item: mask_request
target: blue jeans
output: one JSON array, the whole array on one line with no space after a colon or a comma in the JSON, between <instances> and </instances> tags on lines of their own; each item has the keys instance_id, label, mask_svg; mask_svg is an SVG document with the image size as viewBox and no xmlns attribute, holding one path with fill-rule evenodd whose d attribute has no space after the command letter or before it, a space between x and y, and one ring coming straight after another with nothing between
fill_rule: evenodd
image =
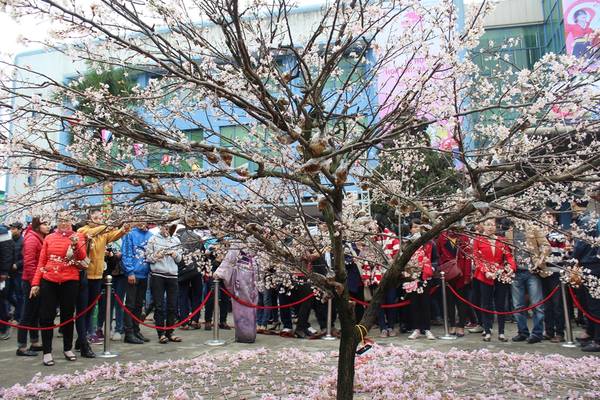
<instances>
[{"instance_id":1,"label":"blue jeans","mask_svg":"<svg viewBox=\"0 0 600 400\"><path fill-rule=\"evenodd\" d=\"M393 308L385 308L387 309L380 308L378 315L378 324L381 331L389 329L393 329L395 324L397 320L397 309ZM383 303L384 304L393 304L396 300L397 296L397 292L396 288L386 290ZM376 287L372 290L375 291Z\"/></svg>"},{"instance_id":2,"label":"blue jeans","mask_svg":"<svg viewBox=\"0 0 600 400\"><path fill-rule=\"evenodd\" d=\"M178 283L179 287L179 292L178 307L179 319L182 320L188 317L191 312L197 309L203 300L203 278L201 274L199 274L185 281ZM198 312L191 320L190 322L198 322L200 317L200 312Z\"/></svg>"},{"instance_id":3,"label":"blue jeans","mask_svg":"<svg viewBox=\"0 0 600 400\"><path fill-rule=\"evenodd\" d=\"M113 309L113 314L115 317L115 324L114 331L124 335L124 310L119 306L113 298L111 305ZM113 289L116 294L123 300L124 300L127 287L127 277L124 275L118 275L113 277Z\"/></svg>"},{"instance_id":4,"label":"blue jeans","mask_svg":"<svg viewBox=\"0 0 600 400\"><path fill-rule=\"evenodd\" d=\"M526 270L517 270L512 286L512 295L513 305L515 309L520 309L527 306L525 297L528 292L531 305L538 303L542 300L542 284L539 276L533 274ZM533 322L532 335L541 339L543 336L543 331L544 313L543 306L539 306L533 309ZM527 323L527 312L524 312L516 314L515 313L519 334L529 336L529 331Z\"/></svg>"},{"instance_id":5,"label":"blue jeans","mask_svg":"<svg viewBox=\"0 0 600 400\"><path fill-rule=\"evenodd\" d=\"M24 294L22 290L22 273L16 273L10 277L7 283L8 289L8 298L9 302L13 304L15 308L14 315L14 319L19 322L22 318L24 302Z\"/></svg>"},{"instance_id":6,"label":"blue jeans","mask_svg":"<svg viewBox=\"0 0 600 400\"><path fill-rule=\"evenodd\" d=\"M268 322L272 315L272 309L257 309L257 326L267 326ZM267 290L258 293L258 304L262 306L271 306L273 305L272 301L271 290Z\"/></svg>"},{"instance_id":7,"label":"blue jeans","mask_svg":"<svg viewBox=\"0 0 600 400\"><path fill-rule=\"evenodd\" d=\"M0 290L0 320L8 321L9 317L8 311L9 307L9 304L7 299L8 295L8 290L7 286L5 286L4 289ZM5 333L9 328L8 326L0 324L0 333ZM8 281L4 284L8 285Z\"/></svg>"}]
</instances>

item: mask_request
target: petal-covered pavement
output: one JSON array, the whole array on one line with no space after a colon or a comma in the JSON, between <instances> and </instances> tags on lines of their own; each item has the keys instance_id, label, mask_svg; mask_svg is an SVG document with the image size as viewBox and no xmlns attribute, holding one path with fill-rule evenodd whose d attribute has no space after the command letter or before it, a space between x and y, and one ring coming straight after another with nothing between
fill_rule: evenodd
<instances>
[{"instance_id":1,"label":"petal-covered pavement","mask_svg":"<svg viewBox=\"0 0 600 400\"><path fill-rule=\"evenodd\" d=\"M308 351L300 347L276 349L259 348L229 352L210 352L196 357L171 360L103 364L80 372L46 376L36 375L30 383L16 385L0 390L0 398L9 399L39 398L44 399L111 399L120 398L143 399L333 399L335 394L335 365L338 357L335 351ZM547 355L528 353L493 352L486 349L470 351L452 349L448 351L422 350L391 344L377 347L357 359L356 386L357 398L364 399L530 399L541 398L600 399L600 359L596 357L571 358L559 355Z\"/></svg>"}]
</instances>

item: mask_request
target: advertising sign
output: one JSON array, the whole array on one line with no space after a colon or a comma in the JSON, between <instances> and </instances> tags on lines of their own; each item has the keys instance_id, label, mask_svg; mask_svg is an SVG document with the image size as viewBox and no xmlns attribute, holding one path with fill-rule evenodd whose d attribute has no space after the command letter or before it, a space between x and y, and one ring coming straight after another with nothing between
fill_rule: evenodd
<instances>
[{"instance_id":1,"label":"advertising sign","mask_svg":"<svg viewBox=\"0 0 600 400\"><path fill-rule=\"evenodd\" d=\"M600 0L563 0L563 5L566 49L567 53L578 57L595 58L599 58L598 54L598 47L600 43Z\"/></svg>"}]
</instances>

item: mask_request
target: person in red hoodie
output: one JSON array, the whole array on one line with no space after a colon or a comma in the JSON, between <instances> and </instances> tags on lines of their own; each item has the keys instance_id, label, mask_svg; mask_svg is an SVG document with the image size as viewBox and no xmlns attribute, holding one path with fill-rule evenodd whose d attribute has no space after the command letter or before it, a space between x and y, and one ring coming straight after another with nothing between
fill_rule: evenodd
<instances>
[{"instance_id":1,"label":"person in red hoodie","mask_svg":"<svg viewBox=\"0 0 600 400\"><path fill-rule=\"evenodd\" d=\"M410 280L402 285L410 300L409 311L413 332L407 337L410 341L418 338L423 334L430 340L435 340L435 336L431 333L431 299L429 283L433 276L433 263L437 258L437 251L434 241L429 241L418 249L412 256L406 267L405 274ZM411 235L407 240L411 242L419 238L424 228L420 219L412 219L410 229Z\"/></svg>"},{"instance_id":2,"label":"person in red hoodie","mask_svg":"<svg viewBox=\"0 0 600 400\"><path fill-rule=\"evenodd\" d=\"M30 293L32 283L37 267L44 239L50 230L50 224L39 217L34 217L30 225L24 232L24 241L22 250L23 258L22 289L23 293ZM43 349L39 344L39 333L35 330L19 329L18 334L18 348L16 352L16 356L35 356ZM37 326L39 319L39 297L30 298L26 295L20 325L25 326ZM27 337L29 331L31 346L27 350Z\"/></svg>"},{"instance_id":3,"label":"person in red hoodie","mask_svg":"<svg viewBox=\"0 0 600 400\"><path fill-rule=\"evenodd\" d=\"M471 284L472 271L471 273L471 246L469 238L464 234L449 230L441 233L437 240L437 247L439 254L439 266L448 262L455 261L462 274L448 282L462 297L467 297L467 291ZM460 337L464 336L464 330L469 311L467 306L456 298L452 293L448 297L448 316L450 328L450 334ZM456 314L458 314L458 323L456 320Z\"/></svg>"},{"instance_id":4,"label":"person in red hoodie","mask_svg":"<svg viewBox=\"0 0 600 400\"><path fill-rule=\"evenodd\" d=\"M44 327L53 326L56 313L57 305L60 309L60 317L61 323L73 317L79 288L80 269L87 268L87 263L82 262L86 257L86 249L85 236L72 231L72 219L66 211L58 213L57 220L57 230L46 237L43 243L36 272L33 278L30 298L40 295L40 326ZM73 322L63 326L63 350L65 358L69 361L75 361L76 357L72 350L73 340ZM52 346L53 330L43 330L42 334L43 364L47 366L55 365L52 355Z\"/></svg>"},{"instance_id":5,"label":"person in red hoodie","mask_svg":"<svg viewBox=\"0 0 600 400\"><path fill-rule=\"evenodd\" d=\"M497 235L497 225L494 219L485 220L483 234L476 237L473 243L473 254L475 265L475 271L474 278L480 282L481 298L482 307L489 310L493 310L501 312L505 311L506 299L510 289L510 284L516 270L516 264L510 248L507 243L505 238ZM483 340L487 342L491 341L491 331L493 324L493 314L483 313L484 336ZM504 332L505 319L503 315L498 315L498 327L499 341L507 342Z\"/></svg>"}]
</instances>

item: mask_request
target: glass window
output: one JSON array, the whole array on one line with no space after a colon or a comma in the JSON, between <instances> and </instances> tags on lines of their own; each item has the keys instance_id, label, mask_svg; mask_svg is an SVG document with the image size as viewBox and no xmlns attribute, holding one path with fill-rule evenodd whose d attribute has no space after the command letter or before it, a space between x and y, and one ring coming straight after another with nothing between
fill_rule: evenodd
<instances>
[{"instance_id":1,"label":"glass window","mask_svg":"<svg viewBox=\"0 0 600 400\"><path fill-rule=\"evenodd\" d=\"M338 64L338 69L339 75L330 77L326 83L325 89L329 90L336 89L340 89L347 85L355 84L364 77L364 65L357 65L356 61L347 57L342 58Z\"/></svg>"},{"instance_id":2,"label":"glass window","mask_svg":"<svg viewBox=\"0 0 600 400\"><path fill-rule=\"evenodd\" d=\"M183 154L178 159L178 155L156 146L149 146L147 163L150 169L162 172L187 172L196 171L202 169L202 155L199 153L189 153ZM185 133L189 141L203 141L204 133L202 129L186 130Z\"/></svg>"},{"instance_id":3,"label":"glass window","mask_svg":"<svg viewBox=\"0 0 600 400\"><path fill-rule=\"evenodd\" d=\"M248 142L250 140L248 128L244 125L237 125L233 126L224 126L220 128L220 136L221 134L220 142L222 147L234 147L242 149L244 142ZM250 160L237 156L233 156L232 166L235 168L246 166L250 171L254 172L257 168L257 164L250 161Z\"/></svg>"}]
</instances>

